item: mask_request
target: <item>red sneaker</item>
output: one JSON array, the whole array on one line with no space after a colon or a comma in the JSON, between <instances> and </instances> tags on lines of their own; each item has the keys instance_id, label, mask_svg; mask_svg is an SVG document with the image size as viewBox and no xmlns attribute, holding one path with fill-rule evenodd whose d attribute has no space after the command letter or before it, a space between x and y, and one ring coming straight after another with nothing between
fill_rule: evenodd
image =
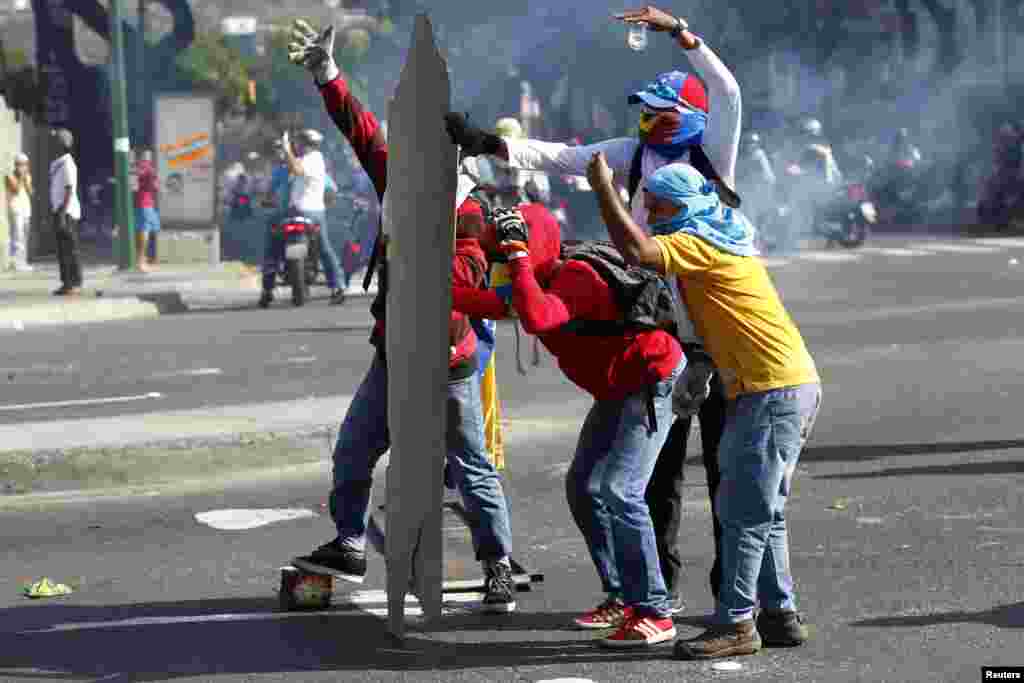
<instances>
[{"instance_id":1,"label":"red sneaker","mask_svg":"<svg viewBox=\"0 0 1024 683\"><path fill-rule=\"evenodd\" d=\"M673 620L669 617L661 618L631 614L628 618L614 634L599 641L600 645L612 648L637 648L646 647L674 639L677 634Z\"/></svg>"},{"instance_id":2,"label":"red sneaker","mask_svg":"<svg viewBox=\"0 0 1024 683\"><path fill-rule=\"evenodd\" d=\"M620 627L631 616L631 609L626 607L622 602L616 599L609 599L574 620L575 625L583 629L603 629Z\"/></svg>"}]
</instances>

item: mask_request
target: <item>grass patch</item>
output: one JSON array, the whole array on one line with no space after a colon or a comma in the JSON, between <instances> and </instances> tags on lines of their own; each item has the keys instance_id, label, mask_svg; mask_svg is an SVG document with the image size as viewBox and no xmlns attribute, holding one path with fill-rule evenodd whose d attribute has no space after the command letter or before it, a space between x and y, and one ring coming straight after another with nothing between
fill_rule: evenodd
<instances>
[{"instance_id":1,"label":"grass patch","mask_svg":"<svg viewBox=\"0 0 1024 683\"><path fill-rule=\"evenodd\" d=\"M255 435L244 437L232 443L176 446L146 446L72 449L57 451L17 451L0 454L0 494L17 495L32 493L119 487L129 485L174 483L197 478L213 478L233 473L323 462L329 455L324 438L268 436Z\"/></svg>"}]
</instances>

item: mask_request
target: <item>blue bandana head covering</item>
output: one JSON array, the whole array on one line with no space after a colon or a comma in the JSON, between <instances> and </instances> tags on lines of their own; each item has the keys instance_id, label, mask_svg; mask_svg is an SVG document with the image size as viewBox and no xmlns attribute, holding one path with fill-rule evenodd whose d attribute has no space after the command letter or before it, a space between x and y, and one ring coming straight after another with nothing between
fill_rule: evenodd
<instances>
[{"instance_id":1,"label":"blue bandana head covering","mask_svg":"<svg viewBox=\"0 0 1024 683\"><path fill-rule=\"evenodd\" d=\"M645 181L646 191L658 198L668 200L682 208L672 219L650 225L654 235L666 235L680 231L700 237L722 251L739 256L753 256L759 253L754 244L755 228L743 214L722 204L713 185L688 163L671 163L660 168Z\"/></svg>"}]
</instances>

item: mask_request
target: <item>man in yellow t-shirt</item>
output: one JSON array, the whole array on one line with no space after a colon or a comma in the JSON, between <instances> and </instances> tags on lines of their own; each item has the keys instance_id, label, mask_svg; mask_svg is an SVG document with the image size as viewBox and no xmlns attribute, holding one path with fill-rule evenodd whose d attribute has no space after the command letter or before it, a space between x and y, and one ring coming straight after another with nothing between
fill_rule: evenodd
<instances>
[{"instance_id":1,"label":"man in yellow t-shirt","mask_svg":"<svg viewBox=\"0 0 1024 683\"><path fill-rule=\"evenodd\" d=\"M717 452L722 479L715 499L722 527L721 552L722 576L714 626L697 638L676 643L675 656L689 660L752 654L762 647L802 645L808 632L796 610L784 512L798 458L815 420L821 401L820 380L813 361L796 326L787 313L753 245L754 229L743 215L721 204L714 186L689 164L672 163L659 169L647 180L644 200L654 237L635 224L615 192L612 173L602 154L596 154L588 170L609 233L626 260L678 278L681 291L697 329L726 386L728 401L725 430ZM697 372L676 386L676 395L687 399L707 388L693 386L692 378L708 376Z\"/></svg>"}]
</instances>

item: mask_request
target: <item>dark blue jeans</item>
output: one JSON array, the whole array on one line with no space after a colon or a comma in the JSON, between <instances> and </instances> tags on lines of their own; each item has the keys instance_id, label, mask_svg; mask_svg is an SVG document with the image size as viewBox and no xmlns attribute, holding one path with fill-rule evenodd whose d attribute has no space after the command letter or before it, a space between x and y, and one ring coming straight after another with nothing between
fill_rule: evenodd
<instances>
[{"instance_id":1,"label":"dark blue jeans","mask_svg":"<svg viewBox=\"0 0 1024 683\"><path fill-rule=\"evenodd\" d=\"M460 491L467 511L473 521L472 537L477 559L483 561L497 560L509 556L511 551L511 535L508 509L499 475L486 456L479 378L472 376L448 382L447 464L455 484ZM378 460L390 447L387 413L387 368L378 353L353 399L341 427L334 453L334 483L330 498L330 510L342 543L361 550L365 547L365 536L368 519L373 470ZM442 473L438 471L438 479L433 485L442 486Z\"/></svg>"},{"instance_id":2,"label":"dark blue jeans","mask_svg":"<svg viewBox=\"0 0 1024 683\"><path fill-rule=\"evenodd\" d=\"M585 540L605 591L611 597L618 597L641 614L659 616L667 613L667 591L661 571L652 519L644 496L659 454L673 421L671 394L675 381L686 364L683 360L669 377L647 388L620 401L596 401L586 417L572 464L567 475L566 488L569 508ZM658 429L651 429L648 406L652 399Z\"/></svg>"}]
</instances>

